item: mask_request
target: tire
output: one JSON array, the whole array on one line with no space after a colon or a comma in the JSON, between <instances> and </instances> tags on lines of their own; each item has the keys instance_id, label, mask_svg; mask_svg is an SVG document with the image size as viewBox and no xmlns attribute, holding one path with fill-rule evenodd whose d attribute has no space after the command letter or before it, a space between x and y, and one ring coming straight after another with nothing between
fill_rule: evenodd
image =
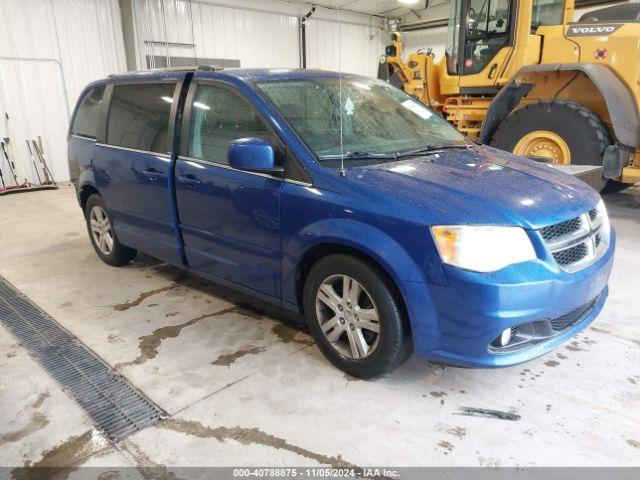
<instances>
[{"instance_id":1,"label":"tire","mask_svg":"<svg viewBox=\"0 0 640 480\"><path fill-rule=\"evenodd\" d=\"M95 251L102 261L111 266L121 266L129 263L137 256L137 251L120 243L117 238L113 229L106 205L101 197L96 194L92 194L88 199L85 205L85 218L90 239ZM92 228L92 220L102 220L102 234L95 233ZM109 234L111 239L111 248L96 239Z\"/></svg>"},{"instance_id":2,"label":"tire","mask_svg":"<svg viewBox=\"0 0 640 480\"><path fill-rule=\"evenodd\" d=\"M568 145L572 164L601 166L605 149L612 143L609 133L600 118L587 108L573 101L549 101L545 100L524 107L512 113L502 122L493 136L491 145L502 150L513 152L519 141L528 134L537 131L549 131L561 137ZM602 188L607 184L603 178Z\"/></svg>"},{"instance_id":3,"label":"tire","mask_svg":"<svg viewBox=\"0 0 640 480\"><path fill-rule=\"evenodd\" d=\"M303 302L306 321L318 347L328 360L339 369L352 376L364 379L370 379L391 371L403 363L412 352L412 345L408 323L403 312L402 304L396 296L393 284L379 269L355 257L342 254L334 254L321 259L311 269L305 281ZM326 302L318 300L317 295L321 295L331 303L327 296L319 292L322 286L325 292L329 283L336 282L331 288L336 295L344 285L346 275L351 285L359 284L361 293L354 304L348 301L355 297L341 298L341 307L330 308ZM354 356L353 344L348 338L361 338L367 343L368 351L362 356L357 348L358 354ZM375 321L369 321L376 313L378 333L365 327L375 325ZM326 327L332 322L335 326L324 333L321 323Z\"/></svg>"}]
</instances>

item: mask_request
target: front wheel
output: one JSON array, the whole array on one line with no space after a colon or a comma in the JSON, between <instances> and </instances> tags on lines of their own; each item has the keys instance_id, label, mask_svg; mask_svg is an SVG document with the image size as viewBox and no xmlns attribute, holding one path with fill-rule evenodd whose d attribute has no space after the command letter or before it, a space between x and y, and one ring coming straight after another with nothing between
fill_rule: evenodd
<instances>
[{"instance_id":1,"label":"front wheel","mask_svg":"<svg viewBox=\"0 0 640 480\"><path fill-rule=\"evenodd\" d=\"M137 251L120 243L117 238L105 204L102 198L98 194L93 194L87 201L85 207L85 218L89 235L93 246L98 256L106 263L113 266L121 266L130 262L135 258Z\"/></svg>"},{"instance_id":2,"label":"front wheel","mask_svg":"<svg viewBox=\"0 0 640 480\"><path fill-rule=\"evenodd\" d=\"M306 279L304 291L304 311L309 328L318 346L327 359L337 367L350 375L360 378L373 378L392 370L404 362L411 352L411 342L408 326L390 281L376 268L354 257L340 254L325 257L313 266Z\"/></svg>"}]
</instances>

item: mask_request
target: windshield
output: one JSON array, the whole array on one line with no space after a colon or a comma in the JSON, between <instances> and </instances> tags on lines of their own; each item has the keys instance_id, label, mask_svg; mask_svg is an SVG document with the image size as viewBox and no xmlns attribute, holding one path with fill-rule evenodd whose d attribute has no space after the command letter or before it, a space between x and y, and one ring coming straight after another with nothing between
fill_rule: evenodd
<instances>
[{"instance_id":1,"label":"windshield","mask_svg":"<svg viewBox=\"0 0 640 480\"><path fill-rule=\"evenodd\" d=\"M343 77L341 93L339 78L315 78L280 81L260 82L257 86L271 101L311 150L315 153L322 164L329 167L340 167L339 159L343 150L345 167L398 160L400 156L423 149L464 147L468 145L463 135L456 130L438 115L417 100L383 81L371 79ZM340 139L340 107L342 111L342 147Z\"/></svg>"}]
</instances>

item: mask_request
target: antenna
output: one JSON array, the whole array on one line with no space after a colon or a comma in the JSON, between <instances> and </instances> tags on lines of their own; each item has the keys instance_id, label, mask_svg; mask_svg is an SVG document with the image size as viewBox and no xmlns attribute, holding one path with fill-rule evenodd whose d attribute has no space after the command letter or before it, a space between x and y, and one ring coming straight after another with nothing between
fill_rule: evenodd
<instances>
[{"instance_id":1,"label":"antenna","mask_svg":"<svg viewBox=\"0 0 640 480\"><path fill-rule=\"evenodd\" d=\"M337 0L336 5L339 33L339 45L338 60L339 90L339 111L340 133L340 141L341 161L340 176L344 177L346 174L344 167L344 156L343 133L342 88L342 26L340 12L340 2Z\"/></svg>"}]
</instances>

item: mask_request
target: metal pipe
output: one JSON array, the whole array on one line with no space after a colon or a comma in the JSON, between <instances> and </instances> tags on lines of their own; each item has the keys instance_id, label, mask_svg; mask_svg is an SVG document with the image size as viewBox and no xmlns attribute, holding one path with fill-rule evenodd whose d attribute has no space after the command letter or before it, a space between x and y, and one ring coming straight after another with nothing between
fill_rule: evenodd
<instances>
[{"instance_id":1,"label":"metal pipe","mask_svg":"<svg viewBox=\"0 0 640 480\"><path fill-rule=\"evenodd\" d=\"M195 39L195 33L194 28L193 17L192 0L189 0L189 14L191 27L192 43L193 45L194 63L196 67L198 64L197 54L196 50Z\"/></svg>"},{"instance_id":2,"label":"metal pipe","mask_svg":"<svg viewBox=\"0 0 640 480\"><path fill-rule=\"evenodd\" d=\"M147 45L155 44L156 45L168 45L174 47L185 47L192 48L196 45L192 43L170 42L160 41L149 40L146 40L143 42Z\"/></svg>"},{"instance_id":3,"label":"metal pipe","mask_svg":"<svg viewBox=\"0 0 640 480\"><path fill-rule=\"evenodd\" d=\"M153 38L153 26L150 11L149 2L148 0L144 0L145 29L147 29L146 35L149 38ZM155 44L151 43L151 53L148 67L145 66L145 68L155 68L155 56L156 58L155 49ZM146 57L145 59L145 65L146 63ZM146 51L144 55L146 56Z\"/></svg>"},{"instance_id":4,"label":"metal pipe","mask_svg":"<svg viewBox=\"0 0 640 480\"><path fill-rule=\"evenodd\" d=\"M165 6L165 2L164 0L160 0L162 16L163 24L164 37L165 47L166 65L167 67L171 67L169 52L168 47L168 40L166 22Z\"/></svg>"},{"instance_id":5,"label":"metal pipe","mask_svg":"<svg viewBox=\"0 0 640 480\"><path fill-rule=\"evenodd\" d=\"M50 62L55 63L58 67L62 82L63 93L64 97L64 102L68 121L70 118L70 108L68 92L65 74L64 73L64 68L62 64L58 59L52 58L41 58L19 57L12 57L0 56L0 61L4 60L9 61L30 62L34 62L45 63Z\"/></svg>"},{"instance_id":6,"label":"metal pipe","mask_svg":"<svg viewBox=\"0 0 640 480\"><path fill-rule=\"evenodd\" d=\"M300 20L301 49L302 66L303 70L307 68L306 40L306 29L308 21L315 11L317 7L312 6L311 10L304 16Z\"/></svg>"}]
</instances>

